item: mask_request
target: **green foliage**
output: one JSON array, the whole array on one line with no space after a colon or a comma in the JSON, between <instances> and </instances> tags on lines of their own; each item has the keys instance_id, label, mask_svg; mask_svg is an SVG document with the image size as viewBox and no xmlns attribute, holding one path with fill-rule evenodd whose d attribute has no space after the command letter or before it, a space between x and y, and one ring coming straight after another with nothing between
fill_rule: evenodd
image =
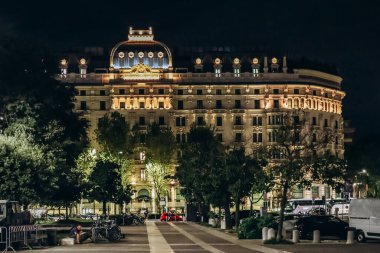
<instances>
[{"instance_id":1,"label":"green foliage","mask_svg":"<svg viewBox=\"0 0 380 253\"><path fill-rule=\"evenodd\" d=\"M257 218L255 217L250 217L242 220L242 222L238 230L238 238L241 239L261 239L262 237L262 228L266 227L271 228L276 228L277 224L273 217L266 216L262 216Z\"/></svg>"}]
</instances>

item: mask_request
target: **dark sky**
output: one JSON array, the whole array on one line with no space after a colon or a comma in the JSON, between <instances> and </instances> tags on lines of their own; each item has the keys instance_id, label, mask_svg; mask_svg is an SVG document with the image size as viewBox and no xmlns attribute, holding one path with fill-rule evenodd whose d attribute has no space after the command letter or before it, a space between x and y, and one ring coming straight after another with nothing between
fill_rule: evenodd
<instances>
[{"instance_id":1,"label":"dark sky","mask_svg":"<svg viewBox=\"0 0 380 253\"><path fill-rule=\"evenodd\" d=\"M16 33L43 41L55 48L69 48L75 46L111 46L117 42L126 39L129 26L145 28L152 25L157 39L172 47L196 45L224 45L282 52L289 57L305 57L336 66L340 75L344 78L343 88L347 93L344 103L344 117L352 120L359 136L363 137L377 133L380 128L380 77L379 73L380 47L380 5L371 0L302 0L276 0L241 0L229 1L223 0L215 1L211 0L139 1L126 0L122 1L30 1L8 1L0 5L0 29L10 29Z\"/></svg>"}]
</instances>

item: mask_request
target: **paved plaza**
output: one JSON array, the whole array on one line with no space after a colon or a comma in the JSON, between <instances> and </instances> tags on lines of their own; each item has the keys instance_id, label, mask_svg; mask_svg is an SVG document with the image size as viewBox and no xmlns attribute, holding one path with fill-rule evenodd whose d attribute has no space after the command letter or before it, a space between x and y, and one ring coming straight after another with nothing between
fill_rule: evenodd
<instances>
[{"instance_id":1,"label":"paved plaza","mask_svg":"<svg viewBox=\"0 0 380 253\"><path fill-rule=\"evenodd\" d=\"M117 253L121 252L138 253L150 252L155 253L182 253L186 252L193 253L281 253L293 252L298 253L341 253L350 252L371 253L380 252L380 244L377 242L363 244L345 245L344 242L333 242L318 244L304 243L295 245L263 246L260 240L239 240L234 236L217 230L191 223L176 222L155 222L149 221L144 225L122 227L122 230L127 236L118 243L97 243L95 244L90 242L79 245L69 246L59 246L41 250L33 250L34 253L63 252L78 252L82 253L93 252L104 252Z\"/></svg>"}]
</instances>

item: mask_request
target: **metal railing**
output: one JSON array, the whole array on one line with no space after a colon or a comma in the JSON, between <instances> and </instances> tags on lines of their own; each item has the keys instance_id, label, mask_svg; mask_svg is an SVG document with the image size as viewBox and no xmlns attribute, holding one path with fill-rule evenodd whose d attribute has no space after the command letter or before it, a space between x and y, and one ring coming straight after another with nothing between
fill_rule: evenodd
<instances>
[{"instance_id":1,"label":"metal railing","mask_svg":"<svg viewBox=\"0 0 380 253\"><path fill-rule=\"evenodd\" d=\"M15 243L19 243L29 249L33 249L32 248L29 243L38 243L47 238L45 233L46 231L39 226L35 225L22 225L18 226L0 227L0 244L5 244L5 249L1 252L6 252L11 251L16 252L13 246Z\"/></svg>"}]
</instances>

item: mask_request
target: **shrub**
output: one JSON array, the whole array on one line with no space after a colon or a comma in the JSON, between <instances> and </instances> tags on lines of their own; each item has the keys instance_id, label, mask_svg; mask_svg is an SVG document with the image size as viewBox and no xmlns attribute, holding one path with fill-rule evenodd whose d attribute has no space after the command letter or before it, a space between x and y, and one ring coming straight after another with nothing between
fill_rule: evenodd
<instances>
[{"instance_id":1,"label":"shrub","mask_svg":"<svg viewBox=\"0 0 380 253\"><path fill-rule=\"evenodd\" d=\"M276 223L274 219L272 217L264 216L262 217L254 218L256 217L250 217L246 219L244 219L239 227L238 234L238 238L241 239L261 239L262 237L262 229L263 227L274 228L276 227Z\"/></svg>"}]
</instances>

